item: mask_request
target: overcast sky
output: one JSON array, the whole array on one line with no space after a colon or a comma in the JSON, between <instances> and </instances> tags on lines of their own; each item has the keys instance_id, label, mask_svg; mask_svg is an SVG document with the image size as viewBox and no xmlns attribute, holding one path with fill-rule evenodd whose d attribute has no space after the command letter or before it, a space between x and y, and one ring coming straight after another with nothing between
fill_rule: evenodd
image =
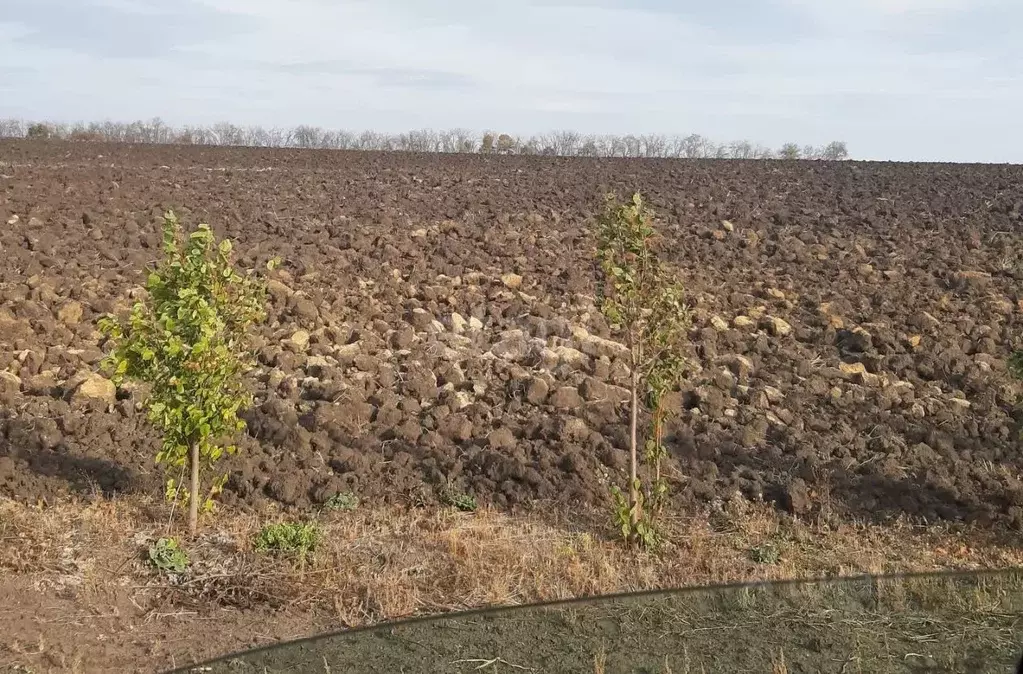
<instances>
[{"instance_id":1,"label":"overcast sky","mask_svg":"<svg viewBox=\"0 0 1023 674\"><path fill-rule=\"evenodd\" d=\"M559 129L607 133L700 133L719 141L746 139L776 147L787 141L818 144L845 139L854 158L1023 162L1023 40L1023 3L1019 0L11 0L0 0L0 116L65 121L128 120L158 116L175 125L218 122L289 126L300 124L378 131L461 127L524 134Z\"/></svg>"}]
</instances>

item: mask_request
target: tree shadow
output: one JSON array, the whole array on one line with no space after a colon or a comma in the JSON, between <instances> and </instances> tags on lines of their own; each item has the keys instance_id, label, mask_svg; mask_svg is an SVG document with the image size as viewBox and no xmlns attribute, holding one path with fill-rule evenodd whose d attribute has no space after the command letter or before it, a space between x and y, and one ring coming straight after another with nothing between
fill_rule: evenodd
<instances>
[{"instance_id":1,"label":"tree shadow","mask_svg":"<svg viewBox=\"0 0 1023 674\"><path fill-rule=\"evenodd\" d=\"M730 477L747 497L756 498L758 489L765 501L772 502L780 509L799 516L834 515L851 521L879 524L901 519L922 523L965 523L1009 529L1023 529L1023 484L1010 477L1013 466L986 466L981 462L937 460L933 466L921 466L897 475L886 474L873 466L861 464L851 467L838 460L825 461L762 448L746 448L727 440L709 457L717 466L720 475ZM693 451L690 444L678 456L684 460Z\"/></svg>"},{"instance_id":2,"label":"tree shadow","mask_svg":"<svg viewBox=\"0 0 1023 674\"><path fill-rule=\"evenodd\" d=\"M22 459L37 476L63 480L72 491L79 493L94 493L98 491L108 498L115 495L136 491L140 485L137 473L131 469L105 459L78 455L58 450L38 450L22 453Z\"/></svg>"},{"instance_id":3,"label":"tree shadow","mask_svg":"<svg viewBox=\"0 0 1023 674\"><path fill-rule=\"evenodd\" d=\"M0 461L0 483L5 479L14 486L15 496L30 499L64 488L79 494L101 494L106 497L138 490L141 480L137 471L107 458L85 455L80 452L71 438L61 437L55 425L40 431L38 418L9 418L0 423L0 460L8 457L9 461Z\"/></svg>"},{"instance_id":4,"label":"tree shadow","mask_svg":"<svg viewBox=\"0 0 1023 674\"><path fill-rule=\"evenodd\" d=\"M827 472L829 495L838 510L857 519L875 522L889 521L902 516L928 521L975 521L990 522L994 513L975 498L963 498L952 488L931 483L925 476L909 475L902 479L868 474L858 474L836 466Z\"/></svg>"}]
</instances>

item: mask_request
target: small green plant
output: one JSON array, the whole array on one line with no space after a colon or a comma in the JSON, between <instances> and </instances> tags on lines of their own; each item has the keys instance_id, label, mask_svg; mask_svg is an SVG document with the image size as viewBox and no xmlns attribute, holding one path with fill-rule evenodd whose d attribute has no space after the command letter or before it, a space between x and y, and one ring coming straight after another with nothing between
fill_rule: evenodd
<instances>
[{"instance_id":1,"label":"small green plant","mask_svg":"<svg viewBox=\"0 0 1023 674\"><path fill-rule=\"evenodd\" d=\"M346 512L353 511L359 506L359 499L357 495L350 491L346 492L340 492L331 497L325 504L325 508L334 511L342 511Z\"/></svg>"},{"instance_id":2,"label":"small green plant","mask_svg":"<svg viewBox=\"0 0 1023 674\"><path fill-rule=\"evenodd\" d=\"M630 370L630 472L627 491L616 487L612 489L614 519L626 539L634 544L648 547L657 540L654 517L661 510L668 489L661 472L661 463L667 454L663 444L663 429L666 413L663 397L681 383L687 367L682 351L689 325L689 312L683 301L684 290L672 271L662 264L654 249L656 234L641 196L637 193L628 204L620 204L614 195L607 195L604 211L597 220L597 256L601 276L598 288L600 308L615 332L624 338ZM652 413L651 428L646 440L641 446L638 429L641 400ZM644 462L650 474L644 479L639 470L639 446L644 447Z\"/></svg>"},{"instance_id":3,"label":"small green plant","mask_svg":"<svg viewBox=\"0 0 1023 674\"><path fill-rule=\"evenodd\" d=\"M213 498L223 489L227 475L212 478L205 499L200 499L200 466L212 468L223 455L236 452L236 446L228 441L231 435L245 428L237 413L252 402L242 377L252 366L252 357L245 344L248 327L264 318L266 288L250 271L243 275L234 269L231 240L216 241L210 226L203 224L185 238L174 212L167 212L163 225L163 263L148 274L145 298L135 304L125 322L112 315L100 319L99 326L109 339L111 350L103 365L118 384L126 378L151 385L146 403L149 420L162 432L163 442L155 460L170 472L190 469L189 491L184 499L189 507L189 532L195 534L200 504L205 512L213 509ZM183 497L177 480L168 476L165 493L174 505Z\"/></svg>"},{"instance_id":4,"label":"small green plant","mask_svg":"<svg viewBox=\"0 0 1023 674\"><path fill-rule=\"evenodd\" d=\"M750 549L750 557L752 561L758 564L773 565L777 564L780 560L780 549L773 543L767 542Z\"/></svg>"},{"instance_id":5,"label":"small green plant","mask_svg":"<svg viewBox=\"0 0 1023 674\"><path fill-rule=\"evenodd\" d=\"M1009 371L1015 378L1023 380L1023 350L1015 350L1010 356L1008 363Z\"/></svg>"},{"instance_id":6,"label":"small green plant","mask_svg":"<svg viewBox=\"0 0 1023 674\"><path fill-rule=\"evenodd\" d=\"M447 503L462 512L475 512L478 508L478 504L476 498L470 494L462 492L450 492L446 494L445 499Z\"/></svg>"},{"instance_id":7,"label":"small green plant","mask_svg":"<svg viewBox=\"0 0 1023 674\"><path fill-rule=\"evenodd\" d=\"M181 574L186 570L189 564L189 559L186 552L175 538L160 538L148 549L148 560L159 572Z\"/></svg>"},{"instance_id":8,"label":"small green plant","mask_svg":"<svg viewBox=\"0 0 1023 674\"><path fill-rule=\"evenodd\" d=\"M633 521L632 515L634 511L627 494L623 492L619 486L613 484L610 488L612 499L612 512L614 524L621 532L624 539L637 544L648 550L655 548L660 541L658 532L652 518L647 512L637 521Z\"/></svg>"},{"instance_id":9,"label":"small green plant","mask_svg":"<svg viewBox=\"0 0 1023 674\"><path fill-rule=\"evenodd\" d=\"M292 556L304 561L316 550L320 537L320 531L315 523L282 522L266 525L258 532L255 542L255 548L259 552Z\"/></svg>"}]
</instances>

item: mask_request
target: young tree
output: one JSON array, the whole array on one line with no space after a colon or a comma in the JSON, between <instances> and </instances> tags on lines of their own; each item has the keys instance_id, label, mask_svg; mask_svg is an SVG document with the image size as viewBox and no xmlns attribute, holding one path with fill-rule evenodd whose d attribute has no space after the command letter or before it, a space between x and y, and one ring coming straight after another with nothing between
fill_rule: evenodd
<instances>
[{"instance_id":1,"label":"young tree","mask_svg":"<svg viewBox=\"0 0 1023 674\"><path fill-rule=\"evenodd\" d=\"M245 427L237 412L252 402L242 377L252 364L245 342L248 327L264 318L265 287L251 272L241 275L232 265L230 240L217 243L209 225L201 225L185 239L173 211L166 214L163 226L163 264L149 273L146 285L147 297L135 304L125 322L109 315L100 320L100 328L110 339L112 349L105 362L117 384L127 378L151 385L146 404L149 420L164 434L156 460L169 470L190 468L188 497L190 534L196 531L200 498L200 466L211 468L225 454L235 453L236 447L227 440ZM213 478L203 507L208 509L226 481L226 475ZM172 477L167 484L167 495L176 503L180 485Z\"/></svg>"},{"instance_id":2,"label":"young tree","mask_svg":"<svg viewBox=\"0 0 1023 674\"><path fill-rule=\"evenodd\" d=\"M655 542L654 507L661 502L666 491L660 472L660 462L665 454L662 441L664 395L679 385L684 375L686 363L682 350L689 325L689 312L683 301L683 288L673 273L660 262L654 249L655 233L640 194L635 194L629 204L620 204L612 194L607 197L605 210L597 220L597 254L602 278L598 284L600 307L615 332L624 337L631 372L630 443L630 471L627 499L617 487L613 488L617 523L630 543L649 546ZM638 454L640 443L638 425L642 397L653 414L652 431L645 444L647 465L655 474L645 490L639 473Z\"/></svg>"}]
</instances>

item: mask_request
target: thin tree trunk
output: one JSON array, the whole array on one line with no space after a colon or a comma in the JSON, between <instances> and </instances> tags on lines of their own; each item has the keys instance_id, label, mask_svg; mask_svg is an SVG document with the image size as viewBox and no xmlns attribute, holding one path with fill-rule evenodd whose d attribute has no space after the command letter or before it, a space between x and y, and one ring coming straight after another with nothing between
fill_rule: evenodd
<instances>
[{"instance_id":1,"label":"thin tree trunk","mask_svg":"<svg viewBox=\"0 0 1023 674\"><path fill-rule=\"evenodd\" d=\"M638 488L638 463L637 459L638 447L638 410L639 406L638 393L639 382L637 373L634 366L631 381L631 411L630 434L630 479L629 488L630 522L632 526L631 536L635 542L637 535L637 526L641 518Z\"/></svg>"},{"instance_id":2,"label":"thin tree trunk","mask_svg":"<svg viewBox=\"0 0 1023 674\"><path fill-rule=\"evenodd\" d=\"M189 518L188 522L190 535L195 535L197 530L198 514L199 488L199 448L198 443L192 443L190 450L191 474L190 487L189 510Z\"/></svg>"},{"instance_id":3,"label":"thin tree trunk","mask_svg":"<svg viewBox=\"0 0 1023 674\"><path fill-rule=\"evenodd\" d=\"M654 512L659 514L662 506L659 489L661 482L661 452L663 433L663 402L658 395L657 405L654 415L654 435L655 449L654 447L655 481L653 487L656 496Z\"/></svg>"}]
</instances>

